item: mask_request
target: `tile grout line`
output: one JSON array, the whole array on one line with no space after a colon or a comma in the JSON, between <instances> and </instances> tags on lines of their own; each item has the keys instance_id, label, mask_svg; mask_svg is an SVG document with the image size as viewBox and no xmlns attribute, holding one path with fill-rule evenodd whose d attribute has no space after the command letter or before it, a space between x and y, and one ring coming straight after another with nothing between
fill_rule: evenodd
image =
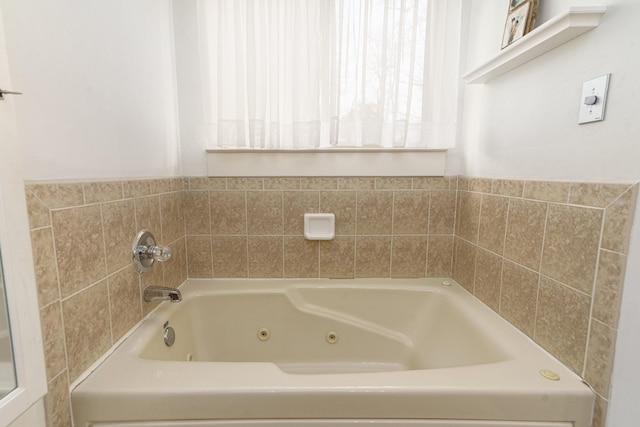
<instances>
[{"instance_id":1,"label":"tile grout line","mask_svg":"<svg viewBox=\"0 0 640 427\"><path fill-rule=\"evenodd\" d=\"M534 315L534 322L533 326L532 337L534 341L537 334L537 329L538 317L540 305L539 306L540 292L543 277L542 270L542 266L543 262L544 254L545 243L547 239L547 228L549 217L550 205L551 204L547 203L545 215L545 219L543 231L543 237L539 263L538 268L538 281L536 295L536 305Z\"/></svg>"},{"instance_id":2,"label":"tile grout line","mask_svg":"<svg viewBox=\"0 0 640 427\"><path fill-rule=\"evenodd\" d=\"M108 309L109 313L110 337L110 343L112 346L114 342L113 337L114 337L113 330L113 316L111 304L111 295L109 283L109 271L108 273L109 268L107 264L107 249L105 233L104 226L104 216L103 207L101 203L100 208L100 213L101 225L103 241L103 248L105 275L103 280L106 280ZM100 281L96 282L100 284Z\"/></svg>"},{"instance_id":3,"label":"tile grout line","mask_svg":"<svg viewBox=\"0 0 640 427\"><path fill-rule=\"evenodd\" d=\"M596 256L594 276L592 283L590 299L589 315L586 336L581 378L582 376L583 380L586 376L588 357L588 352L591 336L592 322L595 320L593 314L595 303L595 295L598 279L598 275L600 267L601 248L602 244L605 226L605 216L604 211L601 220L600 234L598 244L597 256Z\"/></svg>"}]
</instances>

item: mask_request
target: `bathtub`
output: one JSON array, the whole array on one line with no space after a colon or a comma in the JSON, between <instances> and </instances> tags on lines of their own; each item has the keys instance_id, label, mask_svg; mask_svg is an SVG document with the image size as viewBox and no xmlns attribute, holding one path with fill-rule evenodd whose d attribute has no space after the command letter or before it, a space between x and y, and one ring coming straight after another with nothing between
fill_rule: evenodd
<instances>
[{"instance_id":1,"label":"bathtub","mask_svg":"<svg viewBox=\"0 0 640 427\"><path fill-rule=\"evenodd\" d=\"M589 427L594 395L580 379L453 281L449 279L265 280L188 280L181 287L183 302L162 304L71 392L75 427L187 427L292 426L301 427L343 426L550 427ZM165 330L170 327L176 336L172 347L165 344Z\"/></svg>"}]
</instances>

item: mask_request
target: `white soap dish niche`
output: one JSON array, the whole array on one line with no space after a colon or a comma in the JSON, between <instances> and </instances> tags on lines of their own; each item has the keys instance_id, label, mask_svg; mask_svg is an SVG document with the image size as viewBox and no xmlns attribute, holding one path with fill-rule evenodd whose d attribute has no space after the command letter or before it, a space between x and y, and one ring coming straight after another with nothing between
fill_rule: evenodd
<instances>
[{"instance_id":1,"label":"white soap dish niche","mask_svg":"<svg viewBox=\"0 0 640 427\"><path fill-rule=\"evenodd\" d=\"M335 235L335 215L332 213L316 213L314 214L304 214L304 235L307 240L332 240Z\"/></svg>"}]
</instances>

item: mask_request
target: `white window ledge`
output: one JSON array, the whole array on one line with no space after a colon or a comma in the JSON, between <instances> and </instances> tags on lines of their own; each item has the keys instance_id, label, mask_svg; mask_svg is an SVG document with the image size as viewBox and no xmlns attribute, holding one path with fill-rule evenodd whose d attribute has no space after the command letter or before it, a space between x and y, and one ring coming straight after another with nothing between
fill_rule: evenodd
<instances>
[{"instance_id":1,"label":"white window ledge","mask_svg":"<svg viewBox=\"0 0 640 427\"><path fill-rule=\"evenodd\" d=\"M310 176L443 176L445 171L446 149L388 149L336 148L331 149L280 150L252 149L207 149L208 176L216 177L287 176L301 177Z\"/></svg>"}]
</instances>

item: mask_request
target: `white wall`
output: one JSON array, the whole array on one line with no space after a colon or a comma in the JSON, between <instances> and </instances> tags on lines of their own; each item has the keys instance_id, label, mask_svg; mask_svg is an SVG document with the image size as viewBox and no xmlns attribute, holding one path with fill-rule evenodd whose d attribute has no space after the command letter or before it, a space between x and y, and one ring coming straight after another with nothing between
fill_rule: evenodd
<instances>
[{"instance_id":1,"label":"white wall","mask_svg":"<svg viewBox=\"0 0 640 427\"><path fill-rule=\"evenodd\" d=\"M98 1L74 0L0 0L4 14L9 62L15 90L25 92L15 100L19 134L24 150L24 171L26 179L102 178L148 176L171 176L180 174L173 50L171 0L120 0Z\"/></svg>"},{"instance_id":2,"label":"white wall","mask_svg":"<svg viewBox=\"0 0 640 427\"><path fill-rule=\"evenodd\" d=\"M176 54L176 73L179 100L180 133L182 142L181 149L182 169L185 176L202 176L207 174L207 165L205 151L207 147L206 132L204 128L204 112L203 108L200 55L198 40L198 29L197 0L178 0L173 4Z\"/></svg>"},{"instance_id":3,"label":"white wall","mask_svg":"<svg viewBox=\"0 0 640 427\"><path fill-rule=\"evenodd\" d=\"M543 0L538 23L575 5L604 4L609 7L599 27L529 63L484 85L470 85L466 88L462 139L460 149L460 173L473 176L632 182L640 180L640 121L637 116L640 91L640 32L637 25L640 20L640 2L636 0ZM608 422L608 427L635 426L640 418L640 408L637 401L640 379L637 363L640 358L640 342L637 338L640 327L640 211L636 216L625 284ZM468 45L468 69L481 64L499 51L507 4L505 0L470 0L472 21ZM606 74L612 73L605 121L578 126L577 121L583 81Z\"/></svg>"}]
</instances>

